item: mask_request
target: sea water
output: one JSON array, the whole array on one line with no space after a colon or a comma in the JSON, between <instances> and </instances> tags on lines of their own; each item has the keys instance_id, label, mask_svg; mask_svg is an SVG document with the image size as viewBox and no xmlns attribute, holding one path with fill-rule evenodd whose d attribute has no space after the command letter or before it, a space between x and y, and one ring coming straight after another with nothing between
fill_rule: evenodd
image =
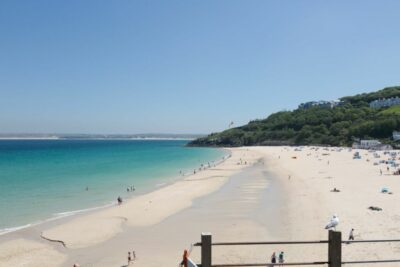
<instances>
[{"instance_id":1,"label":"sea water","mask_svg":"<svg viewBox=\"0 0 400 267\"><path fill-rule=\"evenodd\" d=\"M118 196L125 198L148 192L181 177L181 173L188 174L202 165L219 161L227 154L222 149L184 147L187 141L181 140L0 140L0 234L46 220L60 217L91 209L114 204ZM126 192L131 185L137 189L133 192Z\"/></svg>"}]
</instances>

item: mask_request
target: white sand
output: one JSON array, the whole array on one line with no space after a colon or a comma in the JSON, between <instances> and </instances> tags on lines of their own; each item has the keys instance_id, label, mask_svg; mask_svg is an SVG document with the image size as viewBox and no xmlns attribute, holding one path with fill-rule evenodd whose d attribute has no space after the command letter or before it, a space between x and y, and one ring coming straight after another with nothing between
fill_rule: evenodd
<instances>
[{"instance_id":1,"label":"white sand","mask_svg":"<svg viewBox=\"0 0 400 267\"><path fill-rule=\"evenodd\" d=\"M94 245L109 239L121 232L121 228L124 223L129 226L143 226L155 224L160 222L167 217L179 211L191 206L192 200L199 197L210 193L221 187L226 181L230 175L242 169L245 165L238 165L241 155L240 150L235 150L227 160L216 167L199 172L187 178L148 194L137 197L128 201L122 205L109 208L95 213L80 217L67 223L48 230L43 233L44 237L54 240L62 240L67 248L81 248ZM258 152L254 152L246 156L246 161L251 162L257 159Z\"/></svg>"},{"instance_id":2,"label":"white sand","mask_svg":"<svg viewBox=\"0 0 400 267\"><path fill-rule=\"evenodd\" d=\"M64 262L66 258L66 256L52 248L50 245L43 244L41 243L23 239L16 239L0 245L0 267L9 267L13 266L18 267L52 267L57 266Z\"/></svg>"},{"instance_id":3,"label":"white sand","mask_svg":"<svg viewBox=\"0 0 400 267\"><path fill-rule=\"evenodd\" d=\"M358 150L349 151L345 149L339 152L334 148L321 148L317 150L307 147L295 152L295 148L275 147L252 148L264 154L268 167L283 183L288 198L287 207L282 207L282 211L289 216L287 223L283 228L287 234L281 238L296 240L327 240L327 232L324 227L333 214L337 214L341 220L337 231L342 231L343 239L347 240L351 228L355 228L355 238L359 240L400 238L400 204L400 176L391 175L395 168L392 168L387 173L385 164L374 166L374 162L389 158L380 151L381 159L374 159L373 153L363 150ZM400 243L380 243L378 244L353 244L343 246L343 260L390 259L400 259ZM288 254L291 261L307 260L321 260L326 259L326 246L320 245L298 250L289 247ZM383 187L387 187L393 191L393 195L380 193ZM353 159L354 151L359 151L363 159ZM378 206L384 211L372 211L367 208L371 206ZM337 193L330 192L335 187L341 191ZM385 264L385 266L400 266L396 264ZM382 168L383 176L379 175Z\"/></svg>"}]
</instances>

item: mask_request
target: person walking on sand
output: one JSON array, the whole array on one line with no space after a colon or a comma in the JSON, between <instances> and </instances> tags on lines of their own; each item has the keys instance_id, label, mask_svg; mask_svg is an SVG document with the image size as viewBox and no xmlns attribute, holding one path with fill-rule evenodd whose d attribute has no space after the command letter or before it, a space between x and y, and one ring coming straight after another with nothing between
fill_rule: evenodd
<instances>
[{"instance_id":1,"label":"person walking on sand","mask_svg":"<svg viewBox=\"0 0 400 267\"><path fill-rule=\"evenodd\" d=\"M284 253L282 250L281 253L279 255L279 263L282 264L284 263ZM282 266L284 265L279 265Z\"/></svg>"},{"instance_id":2,"label":"person walking on sand","mask_svg":"<svg viewBox=\"0 0 400 267\"><path fill-rule=\"evenodd\" d=\"M349 238L348 239L349 241L354 240L354 229L352 228L349 234Z\"/></svg>"},{"instance_id":3,"label":"person walking on sand","mask_svg":"<svg viewBox=\"0 0 400 267\"><path fill-rule=\"evenodd\" d=\"M135 251L132 251L133 260L136 260L136 255Z\"/></svg>"},{"instance_id":4,"label":"person walking on sand","mask_svg":"<svg viewBox=\"0 0 400 267\"><path fill-rule=\"evenodd\" d=\"M380 174L382 177L382 169L380 169Z\"/></svg>"},{"instance_id":5,"label":"person walking on sand","mask_svg":"<svg viewBox=\"0 0 400 267\"><path fill-rule=\"evenodd\" d=\"M122 198L119 196L117 199L118 205L121 205L122 203Z\"/></svg>"},{"instance_id":6,"label":"person walking on sand","mask_svg":"<svg viewBox=\"0 0 400 267\"><path fill-rule=\"evenodd\" d=\"M274 251L271 257L271 263L275 264L276 262L276 254Z\"/></svg>"},{"instance_id":7,"label":"person walking on sand","mask_svg":"<svg viewBox=\"0 0 400 267\"><path fill-rule=\"evenodd\" d=\"M128 252L128 266L129 266L132 260L131 253L132 252Z\"/></svg>"}]
</instances>

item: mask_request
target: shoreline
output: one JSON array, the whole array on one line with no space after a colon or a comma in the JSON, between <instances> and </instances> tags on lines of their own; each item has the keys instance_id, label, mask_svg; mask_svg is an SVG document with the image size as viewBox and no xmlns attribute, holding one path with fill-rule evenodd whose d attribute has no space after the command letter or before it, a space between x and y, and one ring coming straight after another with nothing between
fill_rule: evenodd
<instances>
[{"instance_id":1,"label":"shoreline","mask_svg":"<svg viewBox=\"0 0 400 267\"><path fill-rule=\"evenodd\" d=\"M116 200L110 200L109 203L105 203L102 205L97 206L93 206L81 209L75 210L68 210L60 212L54 213L49 217L36 221L30 222L24 225L20 225L9 227L4 228L0 228L0 237L15 232L33 227L39 226L46 223L55 221L60 220L71 217L88 214L92 212L98 211L112 207L117 205ZM139 193L135 190L134 194L124 198L124 201L129 201L134 198L140 196L153 192L173 184L178 181L187 177L190 177L194 173L182 173L182 175L177 175L169 177L165 177L162 183L158 183L152 186L152 188L147 188L143 191ZM228 149L222 148L217 148L225 152L222 158L218 158L217 160L213 160L214 165L217 166L221 164L225 161L231 156L232 152ZM19 139L22 140L44 140L39 138L37 139ZM149 140L173 140L171 139L146 139ZM50 140L67 140L65 139L47 139ZM200 171L208 170L208 168L206 168ZM196 170L199 169L197 165ZM5 139L0 139L1 140L7 140Z\"/></svg>"},{"instance_id":2,"label":"shoreline","mask_svg":"<svg viewBox=\"0 0 400 267\"><path fill-rule=\"evenodd\" d=\"M18 226L5 228L1 228L0 231L0 236L9 234L14 232L32 227L39 226L39 225L54 221L59 220L77 215L91 212L115 206L115 201L112 201L114 202L101 206L91 207L84 209L71 211L67 211L53 214L53 217L48 218L41 220L29 223L25 225Z\"/></svg>"},{"instance_id":3,"label":"shoreline","mask_svg":"<svg viewBox=\"0 0 400 267\"><path fill-rule=\"evenodd\" d=\"M65 223L59 224L51 229L47 229L42 232L42 236L51 240L63 240L66 247L75 249L89 247L105 241L122 232L123 227L143 227L157 224L172 215L191 206L193 200L197 198L211 193L217 190L228 180L230 175L242 169L245 165L237 165L237 162L240 158L237 151L228 150L232 153L224 159L220 164L205 170L198 171L194 174L184 176L156 190L135 197L127 200L121 205L117 205L91 213L76 217L69 222ZM211 181L208 177L212 177Z\"/></svg>"},{"instance_id":4,"label":"shoreline","mask_svg":"<svg viewBox=\"0 0 400 267\"><path fill-rule=\"evenodd\" d=\"M173 181L145 194L136 196L127 200L120 206L114 206L65 217L49 221L23 229L5 234L0 236L0 251L14 255L6 262L8 266L16 260L18 266L18 258L23 258L26 252L18 250L15 246L20 247L28 240L33 240L32 246L42 247L43 251L38 250L39 255L33 257L39 259L43 253L50 254L54 252L59 260L50 265L38 260L37 265L33 264L28 266L59 266L66 259L65 248L69 250L79 250L85 247L89 248L107 242L127 229L133 227L146 227L146 225L155 225L169 217L191 206L193 200L211 193L217 190L228 180L231 175L250 165L236 165L239 159L238 152L226 149L230 154L224 156L224 160L217 162L215 166L192 175L179 176ZM155 206L161 206L165 199L169 201L179 191L183 195L178 199L174 199L171 205L159 208ZM61 240L65 247L57 245ZM130 210L136 210L136 214L132 215ZM144 217L139 221L134 218ZM2 260L0 256L0 266L2 266ZM18 245L13 244L19 241ZM58 242L48 242L53 240Z\"/></svg>"}]
</instances>

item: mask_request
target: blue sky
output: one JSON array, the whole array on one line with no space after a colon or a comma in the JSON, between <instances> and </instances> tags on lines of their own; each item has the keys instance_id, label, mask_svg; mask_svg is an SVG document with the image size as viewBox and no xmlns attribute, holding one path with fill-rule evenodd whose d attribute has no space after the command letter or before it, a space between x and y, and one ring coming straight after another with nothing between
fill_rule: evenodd
<instances>
[{"instance_id":1,"label":"blue sky","mask_svg":"<svg viewBox=\"0 0 400 267\"><path fill-rule=\"evenodd\" d=\"M4 1L0 5L0 133L147 133L151 132L182 133L205 133L222 130L233 120L237 126L253 119L266 117L273 112L297 107L299 103L312 100L331 99L400 84L399 66L400 58L400 30L398 16L400 1L311 1L186 1Z\"/></svg>"}]
</instances>

